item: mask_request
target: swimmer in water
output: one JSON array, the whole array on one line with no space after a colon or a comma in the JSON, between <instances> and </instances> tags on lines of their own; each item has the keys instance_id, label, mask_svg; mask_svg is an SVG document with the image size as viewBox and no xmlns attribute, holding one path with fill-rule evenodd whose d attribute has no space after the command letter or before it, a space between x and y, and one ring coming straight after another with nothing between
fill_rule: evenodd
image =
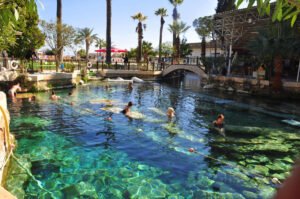
<instances>
[{"instance_id":1,"label":"swimmer in water","mask_svg":"<svg viewBox=\"0 0 300 199\"><path fill-rule=\"evenodd\" d=\"M9 97L13 98L16 97L16 93L17 91L21 91L22 90L20 86L20 83L16 83L18 84L13 85L9 91L8 92Z\"/></svg>"},{"instance_id":2,"label":"swimmer in water","mask_svg":"<svg viewBox=\"0 0 300 199\"><path fill-rule=\"evenodd\" d=\"M172 107L168 107L167 111L167 115L169 119L173 118L175 115L175 111Z\"/></svg>"},{"instance_id":3,"label":"swimmer in water","mask_svg":"<svg viewBox=\"0 0 300 199\"><path fill-rule=\"evenodd\" d=\"M50 97L51 100L56 100L60 99L60 96L57 96L53 90L52 93Z\"/></svg>"},{"instance_id":4,"label":"swimmer in water","mask_svg":"<svg viewBox=\"0 0 300 199\"><path fill-rule=\"evenodd\" d=\"M224 123L225 118L223 114L219 114L216 120L212 123L213 125L216 129L221 135L225 136L225 132Z\"/></svg>"},{"instance_id":5,"label":"swimmer in water","mask_svg":"<svg viewBox=\"0 0 300 199\"><path fill-rule=\"evenodd\" d=\"M122 111L122 113L126 115L127 116L129 116L130 112L130 108L134 105L133 104L130 100L130 103L129 101L127 105Z\"/></svg>"}]
</instances>

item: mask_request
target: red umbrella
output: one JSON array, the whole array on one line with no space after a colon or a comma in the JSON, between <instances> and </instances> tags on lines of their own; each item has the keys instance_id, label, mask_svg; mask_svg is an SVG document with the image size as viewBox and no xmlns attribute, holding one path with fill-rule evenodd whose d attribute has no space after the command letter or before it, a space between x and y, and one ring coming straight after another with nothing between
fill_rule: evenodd
<instances>
[{"instance_id":1,"label":"red umbrella","mask_svg":"<svg viewBox=\"0 0 300 199\"><path fill-rule=\"evenodd\" d=\"M116 53L123 53L128 51L125 49L121 49L113 48L112 47L111 52ZM106 49L97 49L99 50L94 50L97 52L106 52Z\"/></svg>"}]
</instances>

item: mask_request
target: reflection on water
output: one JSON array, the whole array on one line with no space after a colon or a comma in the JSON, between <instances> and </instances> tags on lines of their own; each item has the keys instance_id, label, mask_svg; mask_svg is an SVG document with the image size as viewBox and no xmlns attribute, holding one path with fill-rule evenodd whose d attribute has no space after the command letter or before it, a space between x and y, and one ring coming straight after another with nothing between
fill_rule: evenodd
<instances>
[{"instance_id":1,"label":"reflection on water","mask_svg":"<svg viewBox=\"0 0 300 199\"><path fill-rule=\"evenodd\" d=\"M51 197L62 198L184 198L271 198L277 186L270 181L275 177L283 181L289 173L293 163L299 154L300 144L299 129L281 123L281 119L289 117L299 120L299 116L286 108L293 106L293 103L284 102L276 102L276 109L272 101L263 100L229 94L203 91L197 76L188 73L183 81L173 79L171 84L155 83L135 84L132 91L127 89L127 84L111 84L111 88L107 91L102 83L96 83L75 89L71 98L66 90L57 92L64 101L49 102L47 93L38 94L36 103L23 100L8 104L12 117L11 129L18 141L16 155L25 167L29 169L40 183L39 185L13 161L5 187L19 198L47 198ZM134 101L133 110L145 115L145 119L130 119L121 114L107 111L107 100L115 107L123 108L128 101ZM209 125L220 112L224 114L227 127L225 138L209 129ZM176 117L171 121L164 115L170 106L176 110ZM196 149L197 153L188 152L189 147ZM106 120L109 116L113 120ZM69 105L72 100L74 105Z\"/></svg>"}]
</instances>

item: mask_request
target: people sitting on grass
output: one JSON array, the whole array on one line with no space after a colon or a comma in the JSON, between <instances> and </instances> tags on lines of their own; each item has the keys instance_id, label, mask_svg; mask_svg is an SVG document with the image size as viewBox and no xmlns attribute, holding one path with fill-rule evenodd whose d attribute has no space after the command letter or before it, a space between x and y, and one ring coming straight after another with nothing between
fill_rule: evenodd
<instances>
[{"instance_id":1,"label":"people sitting on grass","mask_svg":"<svg viewBox=\"0 0 300 199\"><path fill-rule=\"evenodd\" d=\"M53 90L50 97L51 100L55 101L61 98L59 97L61 96L57 96Z\"/></svg>"},{"instance_id":2,"label":"people sitting on grass","mask_svg":"<svg viewBox=\"0 0 300 199\"><path fill-rule=\"evenodd\" d=\"M17 91L21 91L22 90L19 83L18 83L14 85L13 85L8 92L9 97L14 98L16 97Z\"/></svg>"}]
</instances>

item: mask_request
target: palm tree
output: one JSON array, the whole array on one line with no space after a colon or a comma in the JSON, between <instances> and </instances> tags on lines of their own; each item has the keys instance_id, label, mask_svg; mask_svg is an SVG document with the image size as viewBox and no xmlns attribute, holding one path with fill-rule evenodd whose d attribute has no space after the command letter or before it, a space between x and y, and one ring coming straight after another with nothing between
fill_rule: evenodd
<instances>
[{"instance_id":1,"label":"palm tree","mask_svg":"<svg viewBox=\"0 0 300 199\"><path fill-rule=\"evenodd\" d=\"M62 0L57 0L57 14L56 12L57 20L57 46L56 63L56 72L58 72L58 67L62 61L63 57L63 53L62 36Z\"/></svg>"},{"instance_id":2,"label":"palm tree","mask_svg":"<svg viewBox=\"0 0 300 199\"><path fill-rule=\"evenodd\" d=\"M169 0L169 1L174 7L172 16L173 18L173 26L176 22L177 24L177 20L181 17L180 16L177 10L177 6L182 4L183 2L183 0ZM173 32L173 45L174 51L175 53L176 45L176 34L177 33Z\"/></svg>"},{"instance_id":3,"label":"palm tree","mask_svg":"<svg viewBox=\"0 0 300 199\"><path fill-rule=\"evenodd\" d=\"M95 43L95 47L99 48L100 49L104 46L106 46L106 41L105 40L100 38L96 38Z\"/></svg>"},{"instance_id":4,"label":"palm tree","mask_svg":"<svg viewBox=\"0 0 300 199\"><path fill-rule=\"evenodd\" d=\"M106 5L107 3L106 7L107 11L106 15L107 13L106 20L107 20L106 23L106 63L109 64L111 63L111 22L112 14L112 10L111 6L112 0L106 0Z\"/></svg>"},{"instance_id":5,"label":"palm tree","mask_svg":"<svg viewBox=\"0 0 300 199\"><path fill-rule=\"evenodd\" d=\"M76 42L79 43L84 41L85 42L86 50L86 62L88 62L88 55L90 46L93 42L93 41L97 39L97 34L92 34L93 30L94 29L86 28L82 28L84 29L79 29L78 33L75 39Z\"/></svg>"},{"instance_id":6,"label":"palm tree","mask_svg":"<svg viewBox=\"0 0 300 199\"><path fill-rule=\"evenodd\" d=\"M175 53L175 58L178 59L180 58L180 34L184 33L191 27L186 25L188 24L181 22L177 22L173 24L169 24L169 31L174 33L175 32L176 39L175 40L175 50L174 55Z\"/></svg>"},{"instance_id":7,"label":"palm tree","mask_svg":"<svg viewBox=\"0 0 300 199\"><path fill-rule=\"evenodd\" d=\"M135 15L131 17L133 18L131 19L137 20L139 21L137 27L136 26L136 31L138 34L138 42L137 59L138 64L141 60L142 54L142 44L143 34L143 30L146 29L146 24L143 24L143 20L144 22L147 18L147 16L145 16L141 13L140 12Z\"/></svg>"},{"instance_id":8,"label":"palm tree","mask_svg":"<svg viewBox=\"0 0 300 199\"><path fill-rule=\"evenodd\" d=\"M252 54L256 56L262 63L270 63L270 68L268 69L269 73L269 79L271 79L272 63L273 61L274 73L274 77L272 82L272 86L275 91L279 91L282 87L282 83L281 79L283 64L283 59L288 57L297 56L299 53L299 42L296 28L292 29L287 23L280 23L272 25L272 29L264 30L259 31L259 35L253 40L249 42L248 48Z\"/></svg>"},{"instance_id":9,"label":"palm tree","mask_svg":"<svg viewBox=\"0 0 300 199\"><path fill-rule=\"evenodd\" d=\"M199 17L199 18L194 20L193 25L195 28L195 30L200 37L202 38L201 47L201 55L202 59L204 59L206 54L206 37L208 37L212 31L213 29L213 24L212 17L208 16L209 17Z\"/></svg>"},{"instance_id":10,"label":"palm tree","mask_svg":"<svg viewBox=\"0 0 300 199\"><path fill-rule=\"evenodd\" d=\"M155 10L155 15L160 16L161 16L160 32L159 41L159 62L161 61L162 47L162 39L163 27L165 22L164 17L169 15L167 15L167 10L164 8L159 8L156 12Z\"/></svg>"}]
</instances>

